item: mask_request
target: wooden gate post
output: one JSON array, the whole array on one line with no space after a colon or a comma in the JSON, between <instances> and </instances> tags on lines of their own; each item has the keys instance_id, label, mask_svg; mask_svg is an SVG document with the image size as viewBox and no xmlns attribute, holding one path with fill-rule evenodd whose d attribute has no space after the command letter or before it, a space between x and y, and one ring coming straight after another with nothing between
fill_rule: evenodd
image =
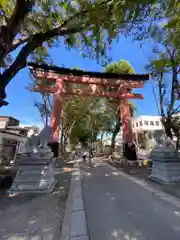
<instances>
[{"instance_id":1,"label":"wooden gate post","mask_svg":"<svg viewBox=\"0 0 180 240\"><path fill-rule=\"evenodd\" d=\"M130 106L127 101L123 100L121 100L120 103L120 110L122 125L123 133L124 151L124 155L128 160L133 161L137 160L136 148L134 143L133 140L133 133L132 128L131 115Z\"/></svg>"},{"instance_id":2,"label":"wooden gate post","mask_svg":"<svg viewBox=\"0 0 180 240\"><path fill-rule=\"evenodd\" d=\"M52 112L51 117L51 124L53 137L53 141L55 142L59 142L59 137L60 125L61 115L63 107L64 88L64 83L63 79L59 78L58 78L56 82L56 92L54 94L54 99Z\"/></svg>"}]
</instances>

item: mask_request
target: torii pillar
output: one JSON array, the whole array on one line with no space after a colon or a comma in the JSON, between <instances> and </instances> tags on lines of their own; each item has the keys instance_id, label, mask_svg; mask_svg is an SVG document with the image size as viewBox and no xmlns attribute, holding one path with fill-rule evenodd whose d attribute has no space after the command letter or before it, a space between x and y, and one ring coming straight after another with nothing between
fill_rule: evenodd
<instances>
[{"instance_id":1,"label":"torii pillar","mask_svg":"<svg viewBox=\"0 0 180 240\"><path fill-rule=\"evenodd\" d=\"M130 104L125 100L120 100L120 117L122 122L123 136L124 151L124 155L126 156L128 160L137 160L136 149L135 150L135 145L133 137L132 123L131 118L131 111Z\"/></svg>"},{"instance_id":2,"label":"torii pillar","mask_svg":"<svg viewBox=\"0 0 180 240\"><path fill-rule=\"evenodd\" d=\"M58 78L56 81L56 88L55 86L56 92L55 90L54 96L53 107L51 115L51 123L53 138L54 142L59 142L59 138L60 126L61 116L63 107L64 91L65 91L64 86L64 82L62 78Z\"/></svg>"}]
</instances>

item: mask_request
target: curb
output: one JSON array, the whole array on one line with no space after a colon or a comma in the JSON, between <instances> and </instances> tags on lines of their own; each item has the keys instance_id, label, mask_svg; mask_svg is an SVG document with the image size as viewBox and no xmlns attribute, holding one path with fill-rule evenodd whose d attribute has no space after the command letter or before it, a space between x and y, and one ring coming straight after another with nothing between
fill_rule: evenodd
<instances>
[{"instance_id":1,"label":"curb","mask_svg":"<svg viewBox=\"0 0 180 240\"><path fill-rule=\"evenodd\" d=\"M65 214L63 224L61 238L61 240L89 240L88 232L87 230L87 226L86 215L84 207L84 201L82 192L81 179L81 174L80 169L79 162L77 159L74 164L73 169L68 197L67 201Z\"/></svg>"},{"instance_id":2,"label":"curb","mask_svg":"<svg viewBox=\"0 0 180 240\"><path fill-rule=\"evenodd\" d=\"M180 208L180 200L177 198L169 194L159 190L153 187L145 181L139 179L135 177L133 177L119 170L110 164L103 162L114 170L118 172L119 174L120 175L126 178L140 186L152 193L152 194L169 203L176 207Z\"/></svg>"}]
</instances>

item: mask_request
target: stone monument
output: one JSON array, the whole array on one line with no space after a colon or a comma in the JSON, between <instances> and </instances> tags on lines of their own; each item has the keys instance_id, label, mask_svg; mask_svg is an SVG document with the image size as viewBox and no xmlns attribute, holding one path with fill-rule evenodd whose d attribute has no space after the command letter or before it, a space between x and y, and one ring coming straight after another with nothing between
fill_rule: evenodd
<instances>
[{"instance_id":1,"label":"stone monument","mask_svg":"<svg viewBox=\"0 0 180 240\"><path fill-rule=\"evenodd\" d=\"M48 193L52 191L56 183L54 176L54 167L55 159L52 152L48 146L47 147L48 142L52 140L51 127L47 126L41 131L39 135L32 134L27 140L24 151L15 161L18 169L15 179L12 186L9 191L9 193Z\"/></svg>"},{"instance_id":2,"label":"stone monument","mask_svg":"<svg viewBox=\"0 0 180 240\"><path fill-rule=\"evenodd\" d=\"M152 167L151 178L157 181L164 183L173 183L180 182L180 158L179 153L175 150L175 145L171 139L167 138L167 139L162 140L162 144L156 145L154 149L150 152L149 158L152 159L153 163Z\"/></svg>"}]
</instances>

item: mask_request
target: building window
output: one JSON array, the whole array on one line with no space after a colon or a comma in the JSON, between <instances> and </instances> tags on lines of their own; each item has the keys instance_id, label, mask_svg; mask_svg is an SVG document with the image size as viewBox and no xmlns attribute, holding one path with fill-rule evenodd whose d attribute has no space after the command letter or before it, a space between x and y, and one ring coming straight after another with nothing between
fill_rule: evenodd
<instances>
[{"instance_id":1,"label":"building window","mask_svg":"<svg viewBox=\"0 0 180 240\"><path fill-rule=\"evenodd\" d=\"M156 120L156 126L159 126L160 125L158 120L157 122Z\"/></svg>"},{"instance_id":2,"label":"building window","mask_svg":"<svg viewBox=\"0 0 180 240\"><path fill-rule=\"evenodd\" d=\"M138 121L136 124L136 127L138 127Z\"/></svg>"},{"instance_id":3,"label":"building window","mask_svg":"<svg viewBox=\"0 0 180 240\"><path fill-rule=\"evenodd\" d=\"M154 122L152 121L150 121L150 125L153 126L154 126Z\"/></svg>"},{"instance_id":4,"label":"building window","mask_svg":"<svg viewBox=\"0 0 180 240\"><path fill-rule=\"evenodd\" d=\"M140 124L141 127L143 125L142 122L142 121L139 122Z\"/></svg>"},{"instance_id":5,"label":"building window","mask_svg":"<svg viewBox=\"0 0 180 240\"><path fill-rule=\"evenodd\" d=\"M149 124L149 122L148 121L144 121L144 125L148 126Z\"/></svg>"}]
</instances>

